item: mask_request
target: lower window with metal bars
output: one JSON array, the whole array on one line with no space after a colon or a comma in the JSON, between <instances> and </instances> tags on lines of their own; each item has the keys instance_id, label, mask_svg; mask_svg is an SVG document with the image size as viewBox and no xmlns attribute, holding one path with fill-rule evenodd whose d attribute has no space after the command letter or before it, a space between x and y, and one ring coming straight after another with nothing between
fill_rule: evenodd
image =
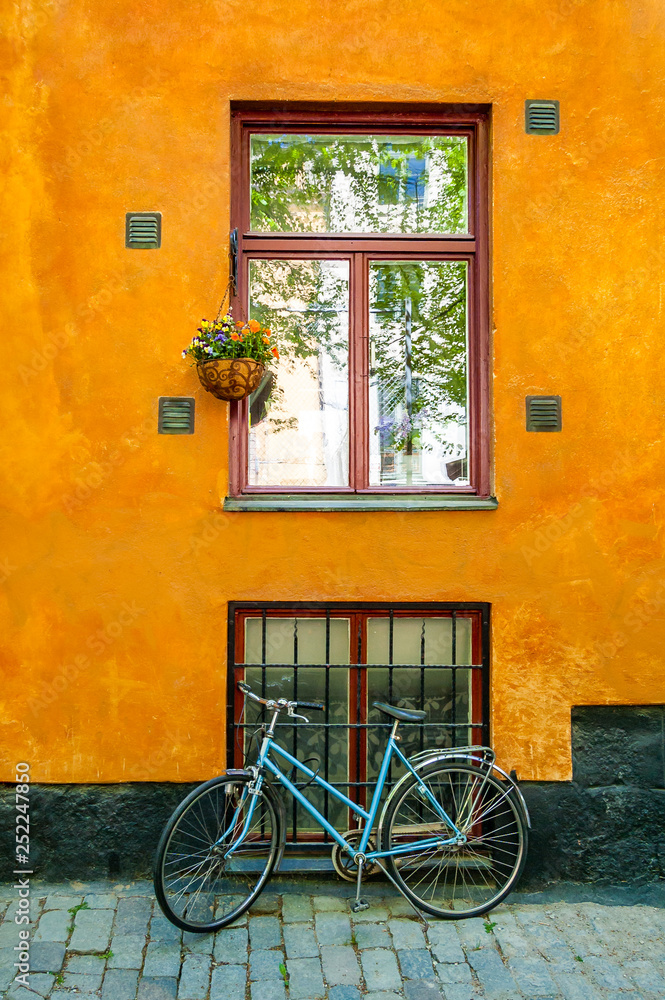
<instances>
[{"instance_id":1,"label":"lower window with metal bars","mask_svg":"<svg viewBox=\"0 0 665 1000\"><path fill-rule=\"evenodd\" d=\"M489 605L484 603L371 604L261 603L232 603L229 616L228 766L237 767L254 759L258 748L252 737L264 719L259 705L244 700L236 685L242 680L263 697L324 701L325 713L309 713L310 723L281 720L276 729L278 741L328 781L365 806L370 798L392 722L373 707L373 701L385 701L404 708L426 710L423 725L401 724L402 748L407 755L426 749L489 743ZM329 839L295 800L289 802L287 849L300 855L325 853ZM339 831L356 826L346 807L311 783L305 793ZM402 775L401 767L387 777L389 788Z\"/></svg>"}]
</instances>

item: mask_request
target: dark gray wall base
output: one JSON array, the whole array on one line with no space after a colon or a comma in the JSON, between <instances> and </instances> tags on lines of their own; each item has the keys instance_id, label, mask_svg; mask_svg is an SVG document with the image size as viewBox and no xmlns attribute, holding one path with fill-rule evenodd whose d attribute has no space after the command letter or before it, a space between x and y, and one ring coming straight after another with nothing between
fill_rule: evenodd
<instances>
[{"instance_id":1,"label":"dark gray wall base","mask_svg":"<svg viewBox=\"0 0 665 1000\"><path fill-rule=\"evenodd\" d=\"M30 859L35 875L46 880L104 878L121 879L151 876L154 853L163 827L175 807L195 785L171 783L133 783L112 785L32 785L30 797ZM15 799L14 785L0 785L0 880L11 880L14 859Z\"/></svg>"}]
</instances>

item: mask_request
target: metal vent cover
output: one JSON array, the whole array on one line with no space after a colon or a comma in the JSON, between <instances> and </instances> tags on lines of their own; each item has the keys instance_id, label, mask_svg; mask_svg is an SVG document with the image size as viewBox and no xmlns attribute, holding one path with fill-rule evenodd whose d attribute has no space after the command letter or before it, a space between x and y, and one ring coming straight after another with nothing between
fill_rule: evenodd
<instances>
[{"instance_id":1,"label":"metal vent cover","mask_svg":"<svg viewBox=\"0 0 665 1000\"><path fill-rule=\"evenodd\" d=\"M527 134L546 135L553 135L558 134L560 127L559 101L549 100L525 100L525 130Z\"/></svg>"},{"instance_id":2,"label":"metal vent cover","mask_svg":"<svg viewBox=\"0 0 665 1000\"><path fill-rule=\"evenodd\" d=\"M158 249L161 245L161 213L149 212L134 212L126 214L125 244L126 248L139 249Z\"/></svg>"},{"instance_id":3,"label":"metal vent cover","mask_svg":"<svg viewBox=\"0 0 665 1000\"><path fill-rule=\"evenodd\" d=\"M561 396L526 396L526 430L534 432L557 432L562 430L562 423Z\"/></svg>"},{"instance_id":4,"label":"metal vent cover","mask_svg":"<svg viewBox=\"0 0 665 1000\"><path fill-rule=\"evenodd\" d=\"M161 434L194 434L194 409L195 399L191 397L159 397L158 431Z\"/></svg>"}]
</instances>

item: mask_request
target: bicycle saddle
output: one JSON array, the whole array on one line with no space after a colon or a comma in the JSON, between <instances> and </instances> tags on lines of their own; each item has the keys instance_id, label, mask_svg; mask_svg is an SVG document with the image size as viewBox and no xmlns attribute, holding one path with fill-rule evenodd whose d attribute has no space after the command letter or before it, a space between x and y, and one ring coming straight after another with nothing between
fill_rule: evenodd
<instances>
[{"instance_id":1,"label":"bicycle saddle","mask_svg":"<svg viewBox=\"0 0 665 1000\"><path fill-rule=\"evenodd\" d=\"M395 707L386 703L382 703L374 701L373 706L385 714L400 721L409 722L419 722L423 720L426 715L425 711L419 710L407 710Z\"/></svg>"}]
</instances>

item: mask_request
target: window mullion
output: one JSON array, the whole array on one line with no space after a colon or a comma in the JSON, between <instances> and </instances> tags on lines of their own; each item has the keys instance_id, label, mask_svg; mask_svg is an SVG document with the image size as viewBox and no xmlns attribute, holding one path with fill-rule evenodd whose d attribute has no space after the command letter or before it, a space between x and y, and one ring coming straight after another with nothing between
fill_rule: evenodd
<instances>
[{"instance_id":1,"label":"window mullion","mask_svg":"<svg viewBox=\"0 0 665 1000\"><path fill-rule=\"evenodd\" d=\"M350 322L349 326L350 348L349 378L350 382L349 407L350 486L355 490L367 488L369 451L368 428L369 399L368 382L369 375L367 299L368 293L368 271L366 254L354 253L351 259L350 284Z\"/></svg>"}]
</instances>

